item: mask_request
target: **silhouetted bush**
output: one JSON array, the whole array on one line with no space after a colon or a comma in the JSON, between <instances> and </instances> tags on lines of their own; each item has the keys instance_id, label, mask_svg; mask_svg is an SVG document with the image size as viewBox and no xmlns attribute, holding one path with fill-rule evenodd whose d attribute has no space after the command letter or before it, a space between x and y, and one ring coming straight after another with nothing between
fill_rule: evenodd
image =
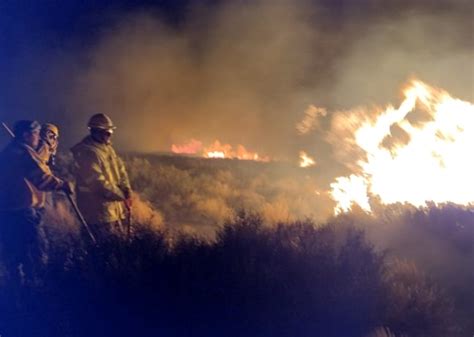
<instances>
[{"instance_id":1,"label":"silhouetted bush","mask_svg":"<svg viewBox=\"0 0 474 337\"><path fill-rule=\"evenodd\" d=\"M366 240L362 231L329 224L320 228L308 221L267 226L259 216L241 213L218 232L215 241L209 242L187 235L175 236L138 226L131 241L111 237L109 241L97 247L88 246L76 236L68 237L68 244L51 244L48 263L33 285L23 287L13 284L4 284L1 288L0 332L6 336L210 336L365 336L372 332L380 333L377 327L388 327L399 336L447 336L453 331L450 301L409 264L390 265L386 256L377 252Z\"/></svg>"},{"instance_id":2,"label":"silhouetted bush","mask_svg":"<svg viewBox=\"0 0 474 337\"><path fill-rule=\"evenodd\" d=\"M384 321L386 325L391 327L393 331L401 333L408 333L413 336L428 337L457 336L459 332L457 327L454 323L453 305L449 298L427 277L412 263L396 259L388 264L385 274L386 298L388 305L385 315Z\"/></svg>"}]
</instances>

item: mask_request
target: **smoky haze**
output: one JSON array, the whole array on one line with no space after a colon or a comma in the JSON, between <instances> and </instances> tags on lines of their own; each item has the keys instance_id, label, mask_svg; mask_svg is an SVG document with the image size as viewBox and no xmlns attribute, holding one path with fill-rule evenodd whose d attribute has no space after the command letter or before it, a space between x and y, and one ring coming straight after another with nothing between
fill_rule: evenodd
<instances>
[{"instance_id":1,"label":"smoky haze","mask_svg":"<svg viewBox=\"0 0 474 337\"><path fill-rule=\"evenodd\" d=\"M473 83L472 4L467 1L438 2L434 5L427 1L363 1L355 5L349 1L341 1L336 5L330 1L222 1L209 5L195 5L191 1L180 24L169 24L159 12L141 8L128 14L111 13L103 27L85 44L75 43L58 48L44 48L34 57L25 58L21 71L29 76L19 76L12 85L10 103L23 118L33 111L32 117L57 122L63 129L63 145L71 145L87 132L85 125L91 113L102 112L110 114L119 127L115 140L119 149L149 152L168 151L173 143L184 143L193 138L209 144L216 139L233 145L242 144L251 150L276 158L296 160L299 151L304 150L316 158L322 168L334 166L331 144L321 135L329 130L333 111L363 105L399 103L400 89L409 78L415 77L445 89L455 96L466 99L473 98ZM306 135L299 135L295 127L311 104L329 109L319 129ZM17 119L9 115L7 121Z\"/></svg>"},{"instance_id":2,"label":"smoky haze","mask_svg":"<svg viewBox=\"0 0 474 337\"><path fill-rule=\"evenodd\" d=\"M137 13L122 18L115 27L103 35L98 44L91 52L91 65L78 75L77 89L79 94L71 99L80 111L96 110L110 112L121 127L118 139L124 147L135 150L150 151L169 150L172 143L184 143L193 138L209 143L216 139L233 144L243 144L255 150L277 154L282 145L292 143L293 127L300 111L304 106L298 96L298 87L302 88L309 69L314 65L314 43L322 46L327 43L310 25L310 16L302 8L285 2L270 5L262 3L249 5L229 4L211 10L196 8L185 25L179 29L171 29L149 14Z\"/></svg>"}]
</instances>

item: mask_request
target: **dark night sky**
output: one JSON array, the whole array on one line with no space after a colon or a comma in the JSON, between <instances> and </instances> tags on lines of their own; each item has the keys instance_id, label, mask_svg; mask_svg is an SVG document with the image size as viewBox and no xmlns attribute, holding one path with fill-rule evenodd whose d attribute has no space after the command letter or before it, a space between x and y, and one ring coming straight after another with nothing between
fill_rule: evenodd
<instances>
[{"instance_id":1,"label":"dark night sky","mask_svg":"<svg viewBox=\"0 0 474 337\"><path fill-rule=\"evenodd\" d=\"M58 0L2 0L0 4L0 69L3 75L12 76L25 64L21 63L33 57L32 53L38 53L41 57L41 53L56 49L62 49L77 45L86 46L94 41L100 31L107 27L115 17L129 12L143 10L156 13L162 19L172 26L176 26L185 20L189 7L197 3L208 7L217 6L223 0L101 0L70 0L66 1ZM325 7L331 9L333 15L337 16L344 2L350 3L350 1L332 0L321 0ZM2 86L7 86L8 78L3 77ZM359 0L358 6L367 1ZM236 0L243 3L247 1Z\"/></svg>"},{"instance_id":2,"label":"dark night sky","mask_svg":"<svg viewBox=\"0 0 474 337\"><path fill-rule=\"evenodd\" d=\"M19 0L0 1L0 70L3 75L2 88L8 88L11 79L29 65L31 61L48 55L50 51L65 49L76 46L86 46L92 43L99 32L107 26L109 20L115 15L141 9L156 10L170 23L176 23L181 20L188 1L184 0L160 1L103 0L99 1L88 0L70 0L66 1L56 0ZM4 108L5 98L1 95L0 107Z\"/></svg>"},{"instance_id":3,"label":"dark night sky","mask_svg":"<svg viewBox=\"0 0 474 337\"><path fill-rule=\"evenodd\" d=\"M210 7L216 6L225 1L217 0L104 0L97 1L90 0L0 0L0 71L2 78L0 85L0 117L10 122L18 118L34 118L41 119L42 113L38 110L55 108L50 106L42 106L44 95L51 95L51 91L43 92L45 83L50 84L51 70L47 65L51 60L60 61L64 53L77 50L86 50L94 44L99 35L119 17L131 12L145 11L155 15L172 27L177 27L186 20L188 9L195 4ZM343 1L333 1L321 0L325 7L332 8L336 16ZM249 2L238 0L234 2ZM58 111L52 115L62 113Z\"/></svg>"},{"instance_id":4,"label":"dark night sky","mask_svg":"<svg viewBox=\"0 0 474 337\"><path fill-rule=\"evenodd\" d=\"M102 0L98 1L90 0L6 0L0 2L0 70L2 74L2 88L8 88L11 78L20 73L34 59L45 57L52 51L62 50L75 47L87 46L93 43L98 34L117 16L128 12L141 10L154 11L169 24L176 25L184 18L190 0L173 0L169 1L161 0ZM0 98L0 107L4 108L5 100L2 94ZM214 1L206 1L210 4Z\"/></svg>"}]
</instances>

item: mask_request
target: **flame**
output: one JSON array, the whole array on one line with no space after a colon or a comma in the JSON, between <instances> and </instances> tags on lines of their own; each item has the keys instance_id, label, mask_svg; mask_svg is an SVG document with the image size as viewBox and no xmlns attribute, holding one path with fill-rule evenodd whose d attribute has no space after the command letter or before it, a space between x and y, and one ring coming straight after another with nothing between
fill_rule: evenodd
<instances>
[{"instance_id":1,"label":"flame","mask_svg":"<svg viewBox=\"0 0 474 337\"><path fill-rule=\"evenodd\" d=\"M204 149L204 156L210 158L226 158L244 160L265 161L269 161L269 157L260 157L258 153L249 151L242 145L238 145L236 151L232 146L228 144L222 144L217 139L212 145Z\"/></svg>"},{"instance_id":2,"label":"flame","mask_svg":"<svg viewBox=\"0 0 474 337\"><path fill-rule=\"evenodd\" d=\"M188 143L180 145L177 145L173 144L171 148L171 152L178 154L195 154L199 152L202 148L202 142L194 139L191 139Z\"/></svg>"},{"instance_id":3,"label":"flame","mask_svg":"<svg viewBox=\"0 0 474 337\"><path fill-rule=\"evenodd\" d=\"M181 154L195 154L207 158L223 158L245 160L262 161L266 162L270 160L270 158L266 156L260 156L257 152L248 151L243 145L239 145L235 148L229 144L223 144L218 140L214 141L211 145L205 147L202 142L193 139L187 143L180 145L173 144L170 150L174 153Z\"/></svg>"},{"instance_id":4,"label":"flame","mask_svg":"<svg viewBox=\"0 0 474 337\"><path fill-rule=\"evenodd\" d=\"M316 164L315 160L307 155L306 152L302 151L300 151L300 161L299 166L303 168L311 167L315 165L317 165Z\"/></svg>"},{"instance_id":5,"label":"flame","mask_svg":"<svg viewBox=\"0 0 474 337\"><path fill-rule=\"evenodd\" d=\"M398 109L388 105L385 111L379 113L374 122L364 121L354 132L355 144L364 152L364 158L356 162L361 173L339 178L331 185L331 196L337 203L335 214L350 210L352 204L357 204L363 209L370 213L369 197L378 197L383 204L402 203L409 203L417 207L424 206L430 201L436 204L448 202L465 205L474 203L474 161L470 158L474 144L474 104L451 97L447 92L430 86L420 81L414 80L404 91L404 99ZM429 118L420 122L412 119L423 112ZM396 129L402 134L401 140L394 135ZM391 146L387 146L387 141L392 142Z\"/></svg>"},{"instance_id":6,"label":"flame","mask_svg":"<svg viewBox=\"0 0 474 337\"><path fill-rule=\"evenodd\" d=\"M205 148L204 147L203 153L204 151L204 156L210 158L232 158L233 151L232 150L232 146L228 144L221 144L220 141L216 140L213 144Z\"/></svg>"},{"instance_id":7,"label":"flame","mask_svg":"<svg viewBox=\"0 0 474 337\"><path fill-rule=\"evenodd\" d=\"M368 212L371 210L367 191L367 184L364 178L356 175L351 175L348 177L338 177L335 182L331 184L331 190L330 194L333 199L337 201L337 205L335 209L335 214L337 214L351 210L352 205L355 204L359 205L362 209Z\"/></svg>"},{"instance_id":8,"label":"flame","mask_svg":"<svg viewBox=\"0 0 474 337\"><path fill-rule=\"evenodd\" d=\"M226 156L225 152L219 151L210 151L205 154L206 157L211 158L226 158Z\"/></svg>"}]
</instances>

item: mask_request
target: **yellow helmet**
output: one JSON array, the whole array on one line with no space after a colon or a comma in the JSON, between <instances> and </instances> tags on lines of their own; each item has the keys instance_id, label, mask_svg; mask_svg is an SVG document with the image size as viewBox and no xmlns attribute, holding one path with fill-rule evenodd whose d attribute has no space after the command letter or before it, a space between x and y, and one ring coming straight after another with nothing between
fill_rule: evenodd
<instances>
[{"instance_id":1,"label":"yellow helmet","mask_svg":"<svg viewBox=\"0 0 474 337\"><path fill-rule=\"evenodd\" d=\"M43 137L47 135L48 131L53 133L56 137L59 137L59 128L55 125L50 123L46 123L41 126L41 136Z\"/></svg>"}]
</instances>

